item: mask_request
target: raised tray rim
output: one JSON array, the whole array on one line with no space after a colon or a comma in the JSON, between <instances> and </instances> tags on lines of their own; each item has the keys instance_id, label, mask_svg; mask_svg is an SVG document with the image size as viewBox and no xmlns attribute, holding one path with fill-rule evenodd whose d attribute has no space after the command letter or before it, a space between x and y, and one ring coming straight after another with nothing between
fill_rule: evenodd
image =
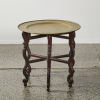
<instances>
[{"instance_id":1,"label":"raised tray rim","mask_svg":"<svg viewBox=\"0 0 100 100\"><path fill-rule=\"evenodd\" d=\"M61 24L65 24L66 23L69 22L69 23L76 24L77 25L77 28L69 31L66 31L66 32L59 32L59 33L47 33L47 34L63 34L66 33L66 34L71 32L79 30L82 27L77 23L72 21L68 21L68 20L58 20L58 19L44 19L44 20L33 20L33 21L27 21L27 22L24 22L18 25L18 29L24 32L27 32L27 33L32 33L32 34L43 34L43 35L47 35L43 33L33 33L29 31L28 30L26 31L26 30L20 29L20 26L26 23L30 23L30 22L36 22L35 25L37 22L42 22L42 21L45 22L45 21L53 22L53 23L56 22L56 23L59 23L59 21L61 21L62 23ZM63 23L63 22L65 22Z\"/></svg>"}]
</instances>

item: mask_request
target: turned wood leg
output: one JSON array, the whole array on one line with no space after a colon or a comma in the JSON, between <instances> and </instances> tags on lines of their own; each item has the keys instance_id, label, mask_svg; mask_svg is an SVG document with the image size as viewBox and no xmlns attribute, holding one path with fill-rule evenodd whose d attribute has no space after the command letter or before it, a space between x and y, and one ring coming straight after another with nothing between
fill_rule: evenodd
<instances>
[{"instance_id":1,"label":"turned wood leg","mask_svg":"<svg viewBox=\"0 0 100 100\"><path fill-rule=\"evenodd\" d=\"M51 55L52 43L52 36L50 35L46 36L48 37L48 48L47 61L47 91L51 90L50 89L50 77L51 65Z\"/></svg>"},{"instance_id":2,"label":"turned wood leg","mask_svg":"<svg viewBox=\"0 0 100 100\"><path fill-rule=\"evenodd\" d=\"M31 69L31 67L29 63L30 56L30 52L31 53L28 45L29 41L29 35L31 34L24 32L22 32L22 36L24 41L23 45L24 45L23 53L23 57L25 60L25 65L23 69L23 74L25 77L25 79L23 79L24 86L27 86L28 79L30 75Z\"/></svg>"},{"instance_id":3,"label":"turned wood leg","mask_svg":"<svg viewBox=\"0 0 100 100\"><path fill-rule=\"evenodd\" d=\"M69 74L67 78L68 84L69 82L69 87L72 87L73 81L73 77L74 71L73 67L75 63L74 57L75 53L75 41L74 40L75 36L75 32L73 32L69 34L69 42L70 50L69 54L70 56L68 62L69 70Z\"/></svg>"}]
</instances>

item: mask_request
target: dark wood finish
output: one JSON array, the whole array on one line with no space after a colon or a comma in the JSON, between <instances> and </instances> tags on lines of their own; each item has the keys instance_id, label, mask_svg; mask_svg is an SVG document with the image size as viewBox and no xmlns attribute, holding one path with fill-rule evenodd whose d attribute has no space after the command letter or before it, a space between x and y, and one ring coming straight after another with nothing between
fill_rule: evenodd
<instances>
[{"instance_id":1,"label":"dark wood finish","mask_svg":"<svg viewBox=\"0 0 100 100\"><path fill-rule=\"evenodd\" d=\"M45 37L48 35L36 35L35 36L31 36L29 37L30 41L31 39L35 39Z\"/></svg>"},{"instance_id":2,"label":"dark wood finish","mask_svg":"<svg viewBox=\"0 0 100 100\"><path fill-rule=\"evenodd\" d=\"M63 63L66 63L67 65L68 61L56 58L51 58L51 60Z\"/></svg>"},{"instance_id":3,"label":"dark wood finish","mask_svg":"<svg viewBox=\"0 0 100 100\"><path fill-rule=\"evenodd\" d=\"M24 46L23 53L23 56L25 60L25 65L23 69L23 74L25 77L25 79L23 79L24 86L27 86L28 78L30 75L31 70L31 66L29 65L29 61L30 55L29 57L30 50L28 45L29 41L29 33L22 32L22 36L24 40L24 44L23 42ZM27 54L26 53L28 53L28 57Z\"/></svg>"},{"instance_id":4,"label":"dark wood finish","mask_svg":"<svg viewBox=\"0 0 100 100\"><path fill-rule=\"evenodd\" d=\"M47 91L50 91L50 80L51 64L51 60L54 61L60 62L63 63L68 64L69 68L69 75L67 76L67 80L69 84L69 87L71 87L73 82L73 77L74 71L73 67L75 63L74 57L75 53L75 42L74 40L75 36L75 32L71 32L69 33L69 37L65 36L61 36L60 34L50 35L41 35L31 36L31 34L29 33L24 32L23 31L22 36L24 40L24 43L23 56L25 60L25 65L23 69L23 74L25 77L25 79L23 79L24 86L27 86L28 79L30 75L31 69L30 63L33 63L46 60L47 58ZM48 42L48 48L47 57L45 56L34 54L31 53L30 49L28 43L29 45L29 40L34 39L45 37L47 36ZM55 56L51 56L52 46L52 37L62 38L65 39L69 39L69 44L70 50L69 54L59 55ZM63 58L65 57L69 57L68 61L60 59L57 58ZM29 60L30 58L30 57L36 57L40 59Z\"/></svg>"},{"instance_id":5,"label":"dark wood finish","mask_svg":"<svg viewBox=\"0 0 100 100\"><path fill-rule=\"evenodd\" d=\"M52 56L52 58L60 58L69 57L69 54L66 54L64 55ZM47 58L48 57L40 55L34 54L30 54L30 56L40 58L45 58L43 57Z\"/></svg>"},{"instance_id":6,"label":"dark wood finish","mask_svg":"<svg viewBox=\"0 0 100 100\"><path fill-rule=\"evenodd\" d=\"M50 78L51 66L51 56L52 44L52 36L50 35L47 36L48 40L48 47L47 60L47 91L51 90L49 89L50 87Z\"/></svg>"},{"instance_id":7,"label":"dark wood finish","mask_svg":"<svg viewBox=\"0 0 100 100\"><path fill-rule=\"evenodd\" d=\"M47 58L44 57L44 58L37 59L31 60L28 62L31 63L42 61L46 60Z\"/></svg>"},{"instance_id":8,"label":"dark wood finish","mask_svg":"<svg viewBox=\"0 0 100 100\"><path fill-rule=\"evenodd\" d=\"M54 56L51 58L60 58L69 57L69 54L65 54L65 55Z\"/></svg>"},{"instance_id":9,"label":"dark wood finish","mask_svg":"<svg viewBox=\"0 0 100 100\"><path fill-rule=\"evenodd\" d=\"M74 57L75 53L75 41L74 40L75 36L75 32L71 32L73 33L69 34L69 42L70 50L69 54L70 56L68 62L69 70L69 74L67 78L68 84L69 82L69 87L72 87L73 79L74 70L73 67L75 63Z\"/></svg>"},{"instance_id":10,"label":"dark wood finish","mask_svg":"<svg viewBox=\"0 0 100 100\"><path fill-rule=\"evenodd\" d=\"M56 35L51 35L54 37L66 39L68 39L70 38L66 36Z\"/></svg>"},{"instance_id":11,"label":"dark wood finish","mask_svg":"<svg viewBox=\"0 0 100 100\"><path fill-rule=\"evenodd\" d=\"M46 58L48 57L40 55L34 54L30 54L30 56L40 58Z\"/></svg>"}]
</instances>

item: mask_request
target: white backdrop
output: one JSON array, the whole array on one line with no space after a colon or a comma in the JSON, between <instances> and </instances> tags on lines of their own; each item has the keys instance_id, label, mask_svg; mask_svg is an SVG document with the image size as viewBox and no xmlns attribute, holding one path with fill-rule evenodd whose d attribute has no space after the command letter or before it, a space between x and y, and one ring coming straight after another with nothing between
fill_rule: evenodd
<instances>
[{"instance_id":1,"label":"white backdrop","mask_svg":"<svg viewBox=\"0 0 100 100\"><path fill-rule=\"evenodd\" d=\"M79 43L100 43L100 0L0 0L0 44L18 44L22 43L23 39L22 40L21 32L17 27L20 23L33 20L50 19L57 19L73 21L78 23L81 25L81 29L80 30L76 32L76 42ZM46 43L47 41L47 39L45 38L41 38L43 39L34 40L30 43ZM54 38L53 41L53 43L67 43L67 40L58 39Z\"/></svg>"}]
</instances>

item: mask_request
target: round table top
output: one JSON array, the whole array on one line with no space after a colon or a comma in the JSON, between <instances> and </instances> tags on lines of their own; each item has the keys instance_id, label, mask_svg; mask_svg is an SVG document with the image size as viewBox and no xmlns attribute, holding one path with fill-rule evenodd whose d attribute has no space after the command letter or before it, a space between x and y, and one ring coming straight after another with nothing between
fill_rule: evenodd
<instances>
[{"instance_id":1,"label":"round table top","mask_svg":"<svg viewBox=\"0 0 100 100\"><path fill-rule=\"evenodd\" d=\"M48 34L59 34L72 32L77 30L81 28L81 26L80 25L76 23L71 21L59 20L36 20L34 21L30 21L22 23L19 25L18 24L18 29L25 32L29 33L38 34L45 34L43 35Z\"/></svg>"}]
</instances>

